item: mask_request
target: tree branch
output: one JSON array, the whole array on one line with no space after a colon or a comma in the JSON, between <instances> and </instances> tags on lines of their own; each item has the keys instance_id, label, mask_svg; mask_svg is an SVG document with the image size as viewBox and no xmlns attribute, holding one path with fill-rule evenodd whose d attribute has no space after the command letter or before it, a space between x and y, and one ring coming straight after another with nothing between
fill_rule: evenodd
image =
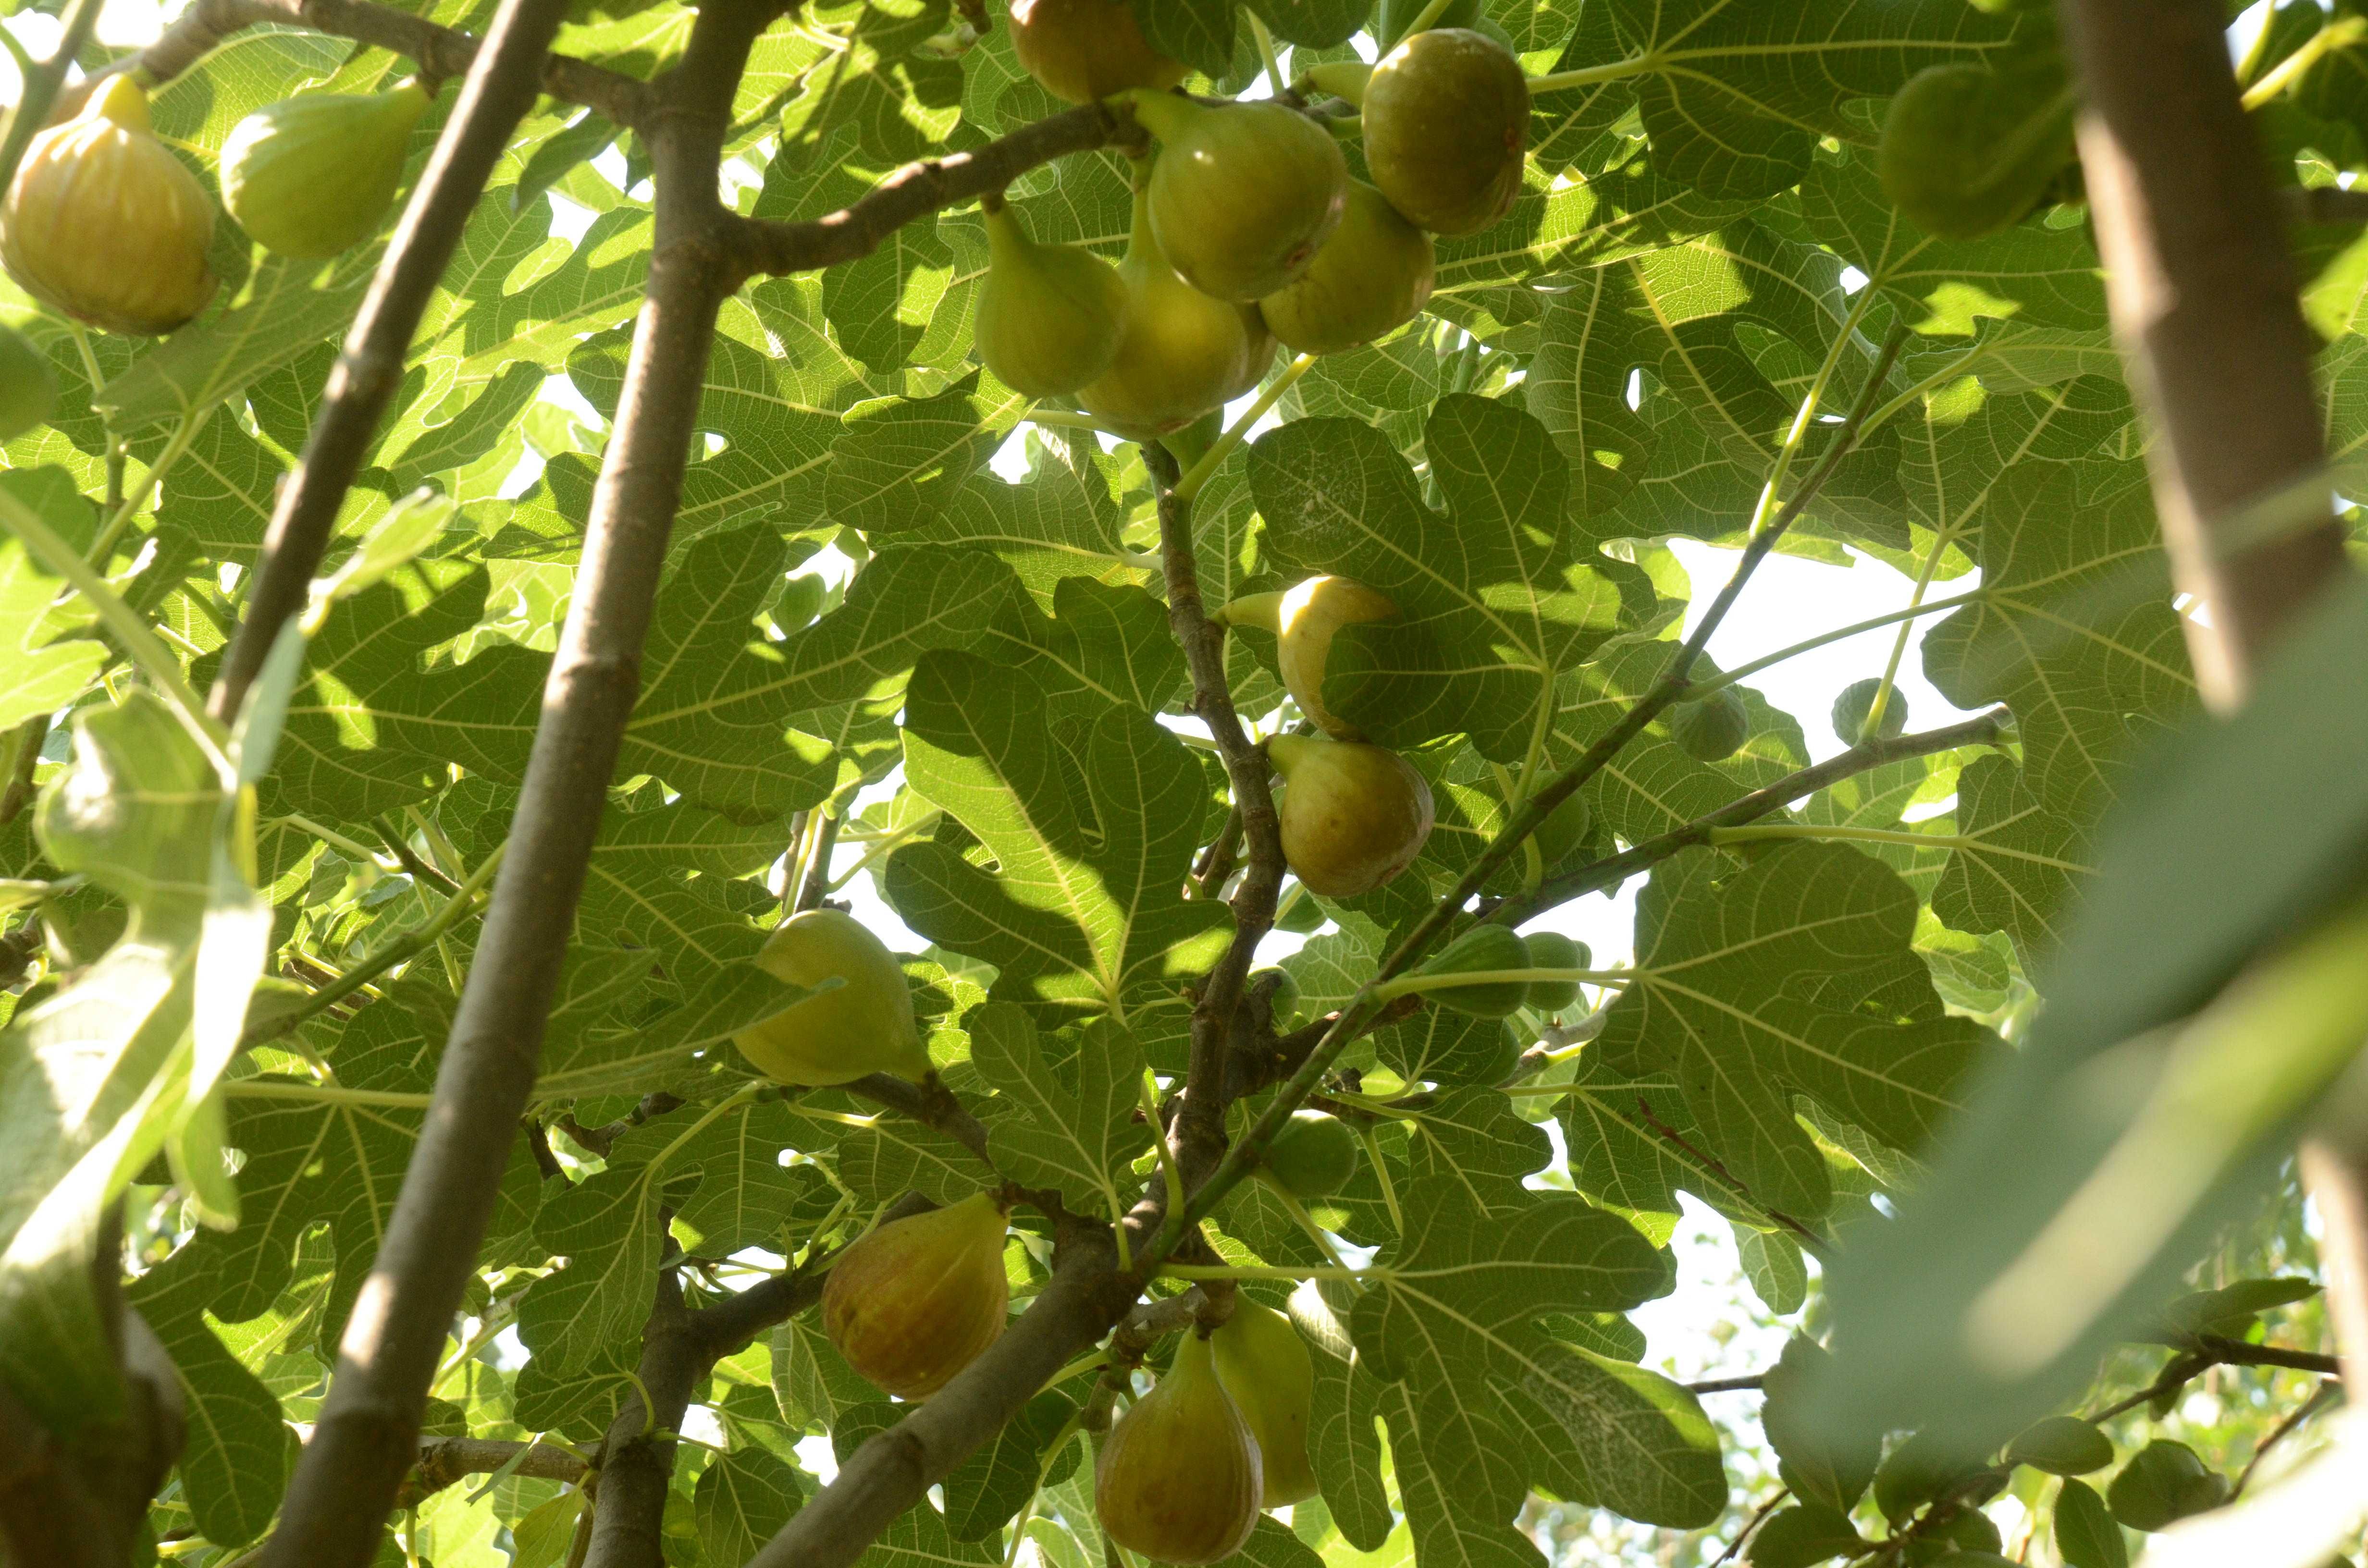
<instances>
[{"instance_id":1,"label":"tree branch","mask_svg":"<svg viewBox=\"0 0 2368 1568\"><path fill-rule=\"evenodd\" d=\"M716 179L729 103L750 44L778 13L769 0L702 6L683 61L665 80L650 135L656 190L655 249L566 620L546 681L542 710L503 865L437 1079L434 1096L377 1259L347 1322L329 1393L290 1487L265 1568L362 1568L374 1553L386 1511L414 1458L419 1409L474 1262L528 1096L595 835L639 682L639 663L696 426L715 317L740 276L728 257ZM453 123L499 118L504 137L532 96L531 73L564 7L553 0L507 0ZM423 231L440 201L416 198L393 254ZM344 460L358 460L382 395L358 434L346 417ZM300 603L310 563L291 575L290 606ZM388 336L397 374L408 326ZM518 25L513 11L532 6L539 31ZM334 377L329 421L347 405ZM449 128L442 151L475 134ZM290 531L275 521L274 550L285 547ZM281 519L313 515L283 506Z\"/></svg>"},{"instance_id":2,"label":"tree branch","mask_svg":"<svg viewBox=\"0 0 2368 1568\"><path fill-rule=\"evenodd\" d=\"M517 1440L424 1437L419 1439L417 1463L398 1494L398 1506L413 1506L466 1477L503 1470L525 1449L525 1455L509 1472L517 1476L576 1483L587 1467L584 1459L573 1449L555 1444L527 1445Z\"/></svg>"},{"instance_id":3,"label":"tree branch","mask_svg":"<svg viewBox=\"0 0 2368 1568\"><path fill-rule=\"evenodd\" d=\"M324 402L297 467L281 486L241 621L225 654L208 706L220 720L233 717L287 619L302 610L336 518L403 372L413 335L490 176L535 97L540 66L567 7L564 0L504 0L416 188L412 194L324 388Z\"/></svg>"},{"instance_id":4,"label":"tree branch","mask_svg":"<svg viewBox=\"0 0 2368 1568\"><path fill-rule=\"evenodd\" d=\"M951 1138L964 1146L992 1171L994 1167L988 1153L987 1129L934 1074L920 1085L888 1074L875 1074L846 1083L842 1088L897 1111Z\"/></svg>"}]
</instances>

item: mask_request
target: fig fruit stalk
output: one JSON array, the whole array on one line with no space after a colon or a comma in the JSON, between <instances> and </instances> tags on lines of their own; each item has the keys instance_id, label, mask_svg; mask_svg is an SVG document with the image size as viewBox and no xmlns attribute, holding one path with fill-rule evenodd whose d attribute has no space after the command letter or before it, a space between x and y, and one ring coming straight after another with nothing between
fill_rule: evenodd
<instances>
[{"instance_id":1,"label":"fig fruit stalk","mask_svg":"<svg viewBox=\"0 0 2368 1568\"><path fill-rule=\"evenodd\" d=\"M1349 185L1344 157L1331 134L1303 113L1271 101L1211 107L1177 95L1139 91L1127 96L1136 119L1162 144L1149 190L1152 228L1176 272L1193 287L1215 298L1245 303L1276 292L1304 273L1341 221Z\"/></svg>"},{"instance_id":2,"label":"fig fruit stalk","mask_svg":"<svg viewBox=\"0 0 2368 1568\"><path fill-rule=\"evenodd\" d=\"M1029 397L1042 398L1073 394L1110 371L1119 351L1128 297L1127 287L1116 268L1078 245L1040 244L1030 238L1014 212L997 199L985 210L991 260L977 301L974 338L981 360L1000 381Z\"/></svg>"},{"instance_id":3,"label":"fig fruit stalk","mask_svg":"<svg viewBox=\"0 0 2368 1568\"><path fill-rule=\"evenodd\" d=\"M426 86L416 79L384 94L305 94L270 104L240 120L223 144L220 166L224 206L249 235L277 254L313 261L336 256L373 235L392 206L408 153L411 133L431 99Z\"/></svg>"},{"instance_id":4,"label":"fig fruit stalk","mask_svg":"<svg viewBox=\"0 0 2368 1568\"><path fill-rule=\"evenodd\" d=\"M921 1400L941 1388L1002 1334L1008 1312L1008 1287L1003 1261L1007 1210L991 1195L978 1194L951 1205L883 1224L849 1245L830 1268L821 1300L825 1333L852 1368L888 1394Z\"/></svg>"},{"instance_id":5,"label":"fig fruit stalk","mask_svg":"<svg viewBox=\"0 0 2368 1568\"><path fill-rule=\"evenodd\" d=\"M107 77L78 118L40 133L29 145L0 210L0 263L28 294L76 320L120 334L154 335L169 333L194 317L211 297L217 283L206 259L215 224L213 208L198 178L152 133L147 94L128 72Z\"/></svg>"},{"instance_id":6,"label":"fig fruit stalk","mask_svg":"<svg viewBox=\"0 0 2368 1568\"><path fill-rule=\"evenodd\" d=\"M1504 217L1521 189L1531 104L1526 77L1518 61L1501 45L1476 29L1437 27L1407 37L1379 62L1364 85L1361 108L1362 142L1373 182L1393 207L1413 223L1437 233L1462 236L1486 228Z\"/></svg>"},{"instance_id":7,"label":"fig fruit stalk","mask_svg":"<svg viewBox=\"0 0 2368 1568\"><path fill-rule=\"evenodd\" d=\"M1212 1335L1210 1344L1218 1375L1253 1434L1261 1459L1261 1507L1271 1508L1297 1503L1315 1494L1319 1487L1306 1451L1314 1392L1314 1370L1310 1353L1289 1317L1245 1295L1237 1297L1233 1316Z\"/></svg>"},{"instance_id":8,"label":"fig fruit stalk","mask_svg":"<svg viewBox=\"0 0 2368 1568\"><path fill-rule=\"evenodd\" d=\"M825 908L801 912L781 924L768 937L755 960L759 968L790 983L813 988L835 979L843 983L802 999L734 1035L734 1043L752 1063L778 1083L827 1086L882 1071L916 1081L930 1072L930 1062L917 1028L908 984L895 957L869 930L846 913Z\"/></svg>"},{"instance_id":9,"label":"fig fruit stalk","mask_svg":"<svg viewBox=\"0 0 2368 1568\"><path fill-rule=\"evenodd\" d=\"M1255 1528L1262 1500L1262 1460L1255 1435L1215 1370L1211 1345L1195 1331L1184 1335L1169 1371L1112 1426L1097 1464L1096 1506L1102 1526L1114 1541L1156 1562L1187 1565L1216 1562L1237 1551Z\"/></svg>"},{"instance_id":10,"label":"fig fruit stalk","mask_svg":"<svg viewBox=\"0 0 2368 1568\"><path fill-rule=\"evenodd\" d=\"M1349 897L1372 891L1404 871L1418 853L1434 822L1434 801L1426 781L1402 756L1376 745L1315 736L1284 735L1268 742L1269 755L1285 781L1278 813L1285 861L1310 891L1329 897Z\"/></svg>"}]
</instances>

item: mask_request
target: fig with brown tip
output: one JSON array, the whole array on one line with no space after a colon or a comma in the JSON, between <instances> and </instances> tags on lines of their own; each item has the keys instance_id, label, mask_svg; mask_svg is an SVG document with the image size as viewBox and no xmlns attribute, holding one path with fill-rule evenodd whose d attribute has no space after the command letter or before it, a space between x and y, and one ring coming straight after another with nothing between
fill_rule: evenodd
<instances>
[{"instance_id":1,"label":"fig with brown tip","mask_svg":"<svg viewBox=\"0 0 2368 1568\"><path fill-rule=\"evenodd\" d=\"M1237 1551L1255 1528L1262 1502L1262 1461L1255 1435L1216 1373L1210 1343L1195 1330L1183 1335L1169 1371L1112 1426L1097 1463L1096 1510L1111 1540L1158 1562L1190 1565L1216 1562Z\"/></svg>"},{"instance_id":2,"label":"fig with brown tip","mask_svg":"<svg viewBox=\"0 0 2368 1568\"><path fill-rule=\"evenodd\" d=\"M852 1368L885 1392L913 1400L936 1392L1002 1334L1008 1315L1008 1291L1003 1259L1007 1211L991 1195L978 1194L951 1205L882 1224L846 1248L830 1268L821 1301L825 1334Z\"/></svg>"}]
</instances>

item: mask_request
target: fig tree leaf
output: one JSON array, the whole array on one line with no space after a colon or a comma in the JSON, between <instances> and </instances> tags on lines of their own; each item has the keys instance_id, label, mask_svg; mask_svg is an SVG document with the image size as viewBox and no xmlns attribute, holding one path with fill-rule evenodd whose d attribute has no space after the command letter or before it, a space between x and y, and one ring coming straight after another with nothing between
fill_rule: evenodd
<instances>
[{"instance_id":1,"label":"fig tree leaf","mask_svg":"<svg viewBox=\"0 0 2368 1568\"><path fill-rule=\"evenodd\" d=\"M1593 1504L1627 1518L1670 1528L1697 1528L1716 1518L1725 1506L1728 1494L1718 1437L1693 1394L1656 1372L1558 1342L1540 1355L1540 1369L1517 1382L1502 1381L1507 1419L1525 1428L1540 1459L1539 1481L1559 1495Z\"/></svg>"},{"instance_id":2,"label":"fig tree leaf","mask_svg":"<svg viewBox=\"0 0 2368 1568\"><path fill-rule=\"evenodd\" d=\"M2080 1481L2066 1480L2059 1490L2054 1509L2054 1530L2056 1548L2068 1568L2129 1568L2130 1560L2125 1539L2098 1492Z\"/></svg>"},{"instance_id":3,"label":"fig tree leaf","mask_svg":"<svg viewBox=\"0 0 2368 1568\"><path fill-rule=\"evenodd\" d=\"M701 1548L712 1562L746 1561L791 1517L803 1500L803 1487L797 1471L780 1458L764 1449L751 1446L736 1449L716 1457L700 1473L693 1490L692 1509Z\"/></svg>"},{"instance_id":4,"label":"fig tree leaf","mask_svg":"<svg viewBox=\"0 0 2368 1568\"><path fill-rule=\"evenodd\" d=\"M143 1277L126 1295L168 1353L189 1411L188 1444L176 1459L195 1522L207 1538L229 1548L249 1544L262 1534L278 1510L292 1449L279 1395L257 1379L210 1325L205 1316L219 1254L203 1247L185 1250Z\"/></svg>"},{"instance_id":5,"label":"fig tree leaf","mask_svg":"<svg viewBox=\"0 0 2368 1568\"><path fill-rule=\"evenodd\" d=\"M1057 1189L1073 1211L1121 1218L1133 1201L1127 1168L1152 1145L1153 1129L1139 1119L1144 1063L1140 1049L1122 1028L1109 1021L1094 1021L1076 1034L1042 1041L1023 1009L1008 1004L991 1003L968 1016L973 1062L988 1084L1016 1103L1018 1113L996 1119L989 1135L989 1151L999 1172L1027 1186Z\"/></svg>"}]
</instances>

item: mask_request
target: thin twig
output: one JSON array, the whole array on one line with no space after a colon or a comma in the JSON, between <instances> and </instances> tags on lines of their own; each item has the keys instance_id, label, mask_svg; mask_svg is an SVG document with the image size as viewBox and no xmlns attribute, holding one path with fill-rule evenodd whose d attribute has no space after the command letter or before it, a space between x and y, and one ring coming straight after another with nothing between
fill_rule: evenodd
<instances>
[{"instance_id":1,"label":"thin twig","mask_svg":"<svg viewBox=\"0 0 2368 1568\"><path fill-rule=\"evenodd\" d=\"M2340 1394L2342 1386L2335 1380L2325 1380L2318 1384L2309 1398L2293 1411L2260 1441L2231 1488L2230 1501L2241 1496L2257 1469L2272 1449L2294 1432L2307 1419Z\"/></svg>"},{"instance_id":2,"label":"thin twig","mask_svg":"<svg viewBox=\"0 0 2368 1568\"><path fill-rule=\"evenodd\" d=\"M1758 1507L1734 1540L1713 1562L1712 1568L1717 1568L1732 1561L1740 1553L1755 1532L1791 1495L1789 1488L1781 1488L1769 1500Z\"/></svg>"}]
</instances>

